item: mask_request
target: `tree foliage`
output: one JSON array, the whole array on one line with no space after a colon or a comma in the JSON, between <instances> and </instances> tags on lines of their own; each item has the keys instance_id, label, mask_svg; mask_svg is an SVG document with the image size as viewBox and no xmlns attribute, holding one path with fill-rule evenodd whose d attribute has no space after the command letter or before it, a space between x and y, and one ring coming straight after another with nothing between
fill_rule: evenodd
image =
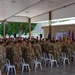
<instances>
[{"instance_id":1,"label":"tree foliage","mask_svg":"<svg viewBox=\"0 0 75 75\"><path fill-rule=\"evenodd\" d=\"M3 35L3 25L4 24L0 23L0 35Z\"/></svg>"},{"instance_id":2,"label":"tree foliage","mask_svg":"<svg viewBox=\"0 0 75 75\"><path fill-rule=\"evenodd\" d=\"M6 24L6 34L11 35L20 33L19 32L19 30L22 30L22 32L25 36L29 31L28 23L15 22L8 22L8 24ZM1 23L0 28L0 35L3 35L3 25ZM37 23L31 23L31 31L35 28L36 24Z\"/></svg>"}]
</instances>

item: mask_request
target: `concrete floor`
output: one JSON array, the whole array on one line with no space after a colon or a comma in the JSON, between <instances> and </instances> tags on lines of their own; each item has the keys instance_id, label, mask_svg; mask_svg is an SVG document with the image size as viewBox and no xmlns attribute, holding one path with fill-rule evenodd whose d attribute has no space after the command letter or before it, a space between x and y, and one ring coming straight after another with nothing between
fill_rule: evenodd
<instances>
[{"instance_id":1,"label":"concrete floor","mask_svg":"<svg viewBox=\"0 0 75 75\"><path fill-rule=\"evenodd\" d=\"M23 74L21 73L16 75L75 75L75 64L70 64L72 65L66 65L65 67L63 66L59 66L58 68L56 67L51 67L53 68L47 67L43 67L43 68L42 72L41 70L33 71L29 73L30 72L24 72ZM11 73L11 75L12 75L12 74ZM13 73L13 75L14 75L14 74Z\"/></svg>"}]
</instances>

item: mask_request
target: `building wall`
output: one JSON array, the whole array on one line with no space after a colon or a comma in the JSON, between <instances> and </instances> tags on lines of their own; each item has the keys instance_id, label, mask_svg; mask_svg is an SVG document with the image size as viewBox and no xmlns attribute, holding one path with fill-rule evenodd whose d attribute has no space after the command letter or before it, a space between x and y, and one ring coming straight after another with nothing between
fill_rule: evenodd
<instances>
[{"instance_id":1,"label":"building wall","mask_svg":"<svg viewBox=\"0 0 75 75\"><path fill-rule=\"evenodd\" d=\"M63 30L66 32L68 32L69 31L69 27L70 27L70 33L72 34L73 29L74 31L74 36L75 34L75 25L62 25L60 26L52 26L51 29L51 40L54 36L55 37L56 32L59 32ZM47 38L48 36L47 35L49 32L49 27L47 26L43 28L44 30L44 37Z\"/></svg>"},{"instance_id":2,"label":"building wall","mask_svg":"<svg viewBox=\"0 0 75 75\"><path fill-rule=\"evenodd\" d=\"M47 26L48 27L44 27L44 37L47 38L48 36L49 31L49 27Z\"/></svg>"}]
</instances>

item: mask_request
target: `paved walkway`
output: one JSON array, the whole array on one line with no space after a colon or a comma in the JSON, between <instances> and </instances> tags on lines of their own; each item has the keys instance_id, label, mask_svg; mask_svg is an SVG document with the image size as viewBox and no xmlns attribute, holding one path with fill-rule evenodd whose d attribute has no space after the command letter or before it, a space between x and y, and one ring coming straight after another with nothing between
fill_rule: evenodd
<instances>
[{"instance_id":1,"label":"paved walkway","mask_svg":"<svg viewBox=\"0 0 75 75\"><path fill-rule=\"evenodd\" d=\"M63 66L59 66L58 68L56 67L51 68L49 67L43 67L43 68L42 72L41 70L33 71L29 73L30 72L25 72L22 74L16 74L19 75L75 75L75 64L70 64L72 65L66 65L65 67ZM11 75L12 75L12 74L11 73Z\"/></svg>"}]
</instances>

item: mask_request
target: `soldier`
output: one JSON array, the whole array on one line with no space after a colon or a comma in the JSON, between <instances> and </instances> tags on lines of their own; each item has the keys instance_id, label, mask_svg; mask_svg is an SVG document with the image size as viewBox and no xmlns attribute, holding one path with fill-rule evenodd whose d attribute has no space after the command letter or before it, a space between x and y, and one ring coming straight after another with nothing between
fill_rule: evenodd
<instances>
[{"instance_id":1,"label":"soldier","mask_svg":"<svg viewBox=\"0 0 75 75\"><path fill-rule=\"evenodd\" d=\"M42 52L45 52L44 45L44 41L42 41L38 43L41 45Z\"/></svg>"},{"instance_id":2,"label":"soldier","mask_svg":"<svg viewBox=\"0 0 75 75\"><path fill-rule=\"evenodd\" d=\"M73 50L74 52L75 50L75 41L72 42Z\"/></svg>"},{"instance_id":3,"label":"soldier","mask_svg":"<svg viewBox=\"0 0 75 75\"><path fill-rule=\"evenodd\" d=\"M4 70L4 66L6 59L6 50L4 46L4 43L0 41L0 68L3 74Z\"/></svg>"},{"instance_id":4,"label":"soldier","mask_svg":"<svg viewBox=\"0 0 75 75\"><path fill-rule=\"evenodd\" d=\"M20 45L22 52L22 56L25 60L25 55L26 47L27 45L25 41L22 41L22 43Z\"/></svg>"},{"instance_id":5,"label":"soldier","mask_svg":"<svg viewBox=\"0 0 75 75\"><path fill-rule=\"evenodd\" d=\"M25 54L26 62L30 64L30 67L32 67L32 62L35 56L34 49L33 50L32 45L30 41L29 42L28 40L26 49Z\"/></svg>"},{"instance_id":6,"label":"soldier","mask_svg":"<svg viewBox=\"0 0 75 75\"><path fill-rule=\"evenodd\" d=\"M59 63L59 59L61 51L61 47L58 43L57 41L54 45L53 51L54 57Z\"/></svg>"},{"instance_id":7,"label":"soldier","mask_svg":"<svg viewBox=\"0 0 75 75\"><path fill-rule=\"evenodd\" d=\"M48 49L48 47L50 43L50 39L46 39L45 43L44 41L44 46L43 46L44 48L44 52L48 54L49 47Z\"/></svg>"},{"instance_id":8,"label":"soldier","mask_svg":"<svg viewBox=\"0 0 75 75\"><path fill-rule=\"evenodd\" d=\"M12 47L12 44L11 43L13 42L9 41L8 40L6 47L5 46L6 50L6 58L9 59L11 64L13 64L13 60L12 62L13 59L12 54L12 49L11 51Z\"/></svg>"},{"instance_id":9,"label":"soldier","mask_svg":"<svg viewBox=\"0 0 75 75\"><path fill-rule=\"evenodd\" d=\"M32 46L34 50L35 55L38 59L39 61L42 53L41 46L36 39L36 44L32 44L34 45Z\"/></svg>"},{"instance_id":10,"label":"soldier","mask_svg":"<svg viewBox=\"0 0 75 75\"><path fill-rule=\"evenodd\" d=\"M61 52L65 52L65 54L67 49L66 42L63 41L61 44Z\"/></svg>"},{"instance_id":11,"label":"soldier","mask_svg":"<svg viewBox=\"0 0 75 75\"><path fill-rule=\"evenodd\" d=\"M46 44L48 45L48 53L53 54L53 43Z\"/></svg>"},{"instance_id":12,"label":"soldier","mask_svg":"<svg viewBox=\"0 0 75 75\"><path fill-rule=\"evenodd\" d=\"M17 73L18 72L20 68L20 64L22 56L21 47L20 49L19 42L17 41L14 42L15 44L12 49L13 55L13 62L17 69Z\"/></svg>"},{"instance_id":13,"label":"soldier","mask_svg":"<svg viewBox=\"0 0 75 75\"><path fill-rule=\"evenodd\" d=\"M72 59L71 59L73 52L73 46L70 44L71 42L69 39L68 42L66 46L67 46L67 48L66 52L68 59L69 57L70 63Z\"/></svg>"}]
</instances>

